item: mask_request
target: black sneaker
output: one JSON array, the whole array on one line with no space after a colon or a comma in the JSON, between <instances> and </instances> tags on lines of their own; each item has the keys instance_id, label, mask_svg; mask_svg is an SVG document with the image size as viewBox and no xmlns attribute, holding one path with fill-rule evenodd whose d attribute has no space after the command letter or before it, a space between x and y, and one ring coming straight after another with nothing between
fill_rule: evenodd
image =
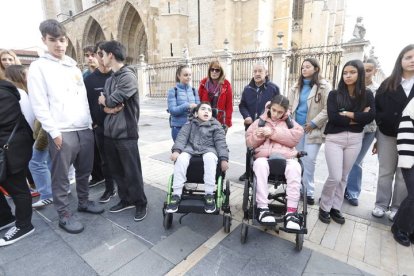
<instances>
[{"instance_id":1,"label":"black sneaker","mask_svg":"<svg viewBox=\"0 0 414 276\"><path fill-rule=\"evenodd\" d=\"M315 200L313 196L307 196L307 204L310 205L314 205L315 204Z\"/></svg>"},{"instance_id":2,"label":"black sneaker","mask_svg":"<svg viewBox=\"0 0 414 276\"><path fill-rule=\"evenodd\" d=\"M244 173L239 177L239 181L240 181L242 182L246 180L246 173Z\"/></svg>"},{"instance_id":3,"label":"black sneaker","mask_svg":"<svg viewBox=\"0 0 414 276\"><path fill-rule=\"evenodd\" d=\"M345 219L340 211L336 209L332 208L331 207L330 213L329 211L330 216L333 220L339 224L343 224L345 223Z\"/></svg>"},{"instance_id":4,"label":"black sneaker","mask_svg":"<svg viewBox=\"0 0 414 276\"><path fill-rule=\"evenodd\" d=\"M15 219L16 218L12 217L10 219L0 224L0 230L1 230L11 227L15 224Z\"/></svg>"},{"instance_id":5,"label":"black sneaker","mask_svg":"<svg viewBox=\"0 0 414 276\"><path fill-rule=\"evenodd\" d=\"M0 246L4 246L12 244L25 237L31 234L35 231L35 228L32 226L24 228L19 228L14 226L6 232L5 236L1 239L0 240Z\"/></svg>"},{"instance_id":6,"label":"black sneaker","mask_svg":"<svg viewBox=\"0 0 414 276\"><path fill-rule=\"evenodd\" d=\"M89 188L94 187L104 182L106 180L104 179L97 180L95 179L91 179L89 182Z\"/></svg>"},{"instance_id":7,"label":"black sneaker","mask_svg":"<svg viewBox=\"0 0 414 276\"><path fill-rule=\"evenodd\" d=\"M147 207L137 206L136 208L136 212L134 217L134 221L141 221L146 217L147 213Z\"/></svg>"},{"instance_id":8,"label":"black sneaker","mask_svg":"<svg viewBox=\"0 0 414 276\"><path fill-rule=\"evenodd\" d=\"M111 191L105 190L105 191L101 197L100 197L99 201L100 203L104 203L109 202L111 198L115 197L117 193L115 190Z\"/></svg>"},{"instance_id":9,"label":"black sneaker","mask_svg":"<svg viewBox=\"0 0 414 276\"><path fill-rule=\"evenodd\" d=\"M319 209L319 220L323 221L322 222L327 224L330 223L331 219L330 213L321 209L320 207Z\"/></svg>"},{"instance_id":10,"label":"black sneaker","mask_svg":"<svg viewBox=\"0 0 414 276\"><path fill-rule=\"evenodd\" d=\"M109 212L114 213L120 212L125 210L130 209L135 207L136 206L125 201L121 200L119 203L109 209Z\"/></svg>"},{"instance_id":11,"label":"black sneaker","mask_svg":"<svg viewBox=\"0 0 414 276\"><path fill-rule=\"evenodd\" d=\"M178 207L181 200L181 197L178 195L172 195L169 205L168 203L166 207L166 212L169 213L174 213L178 211Z\"/></svg>"},{"instance_id":12,"label":"black sneaker","mask_svg":"<svg viewBox=\"0 0 414 276\"><path fill-rule=\"evenodd\" d=\"M207 194L205 197L205 205L204 209L206 213L214 213L216 210L216 206L214 196L210 194Z\"/></svg>"}]
</instances>

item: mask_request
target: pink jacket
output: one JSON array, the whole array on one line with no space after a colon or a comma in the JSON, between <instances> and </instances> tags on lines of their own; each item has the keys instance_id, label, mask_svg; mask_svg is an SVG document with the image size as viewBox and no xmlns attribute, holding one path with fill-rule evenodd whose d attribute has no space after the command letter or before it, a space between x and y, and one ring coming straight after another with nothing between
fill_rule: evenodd
<instances>
[{"instance_id":1,"label":"pink jacket","mask_svg":"<svg viewBox=\"0 0 414 276\"><path fill-rule=\"evenodd\" d=\"M253 147L255 150L255 158L264 157L269 157L273 153L277 153L282 155L286 158L293 158L297 156L297 151L295 148L304 133L303 128L292 119L293 127L294 128L288 129L286 122L287 114L281 119L274 121L267 117L267 110L260 117L266 121L265 127L269 127L272 129L272 133L268 139L263 136L256 136L256 130L258 127L259 119L254 122L248 129L246 133L246 142L248 147Z\"/></svg>"}]
</instances>

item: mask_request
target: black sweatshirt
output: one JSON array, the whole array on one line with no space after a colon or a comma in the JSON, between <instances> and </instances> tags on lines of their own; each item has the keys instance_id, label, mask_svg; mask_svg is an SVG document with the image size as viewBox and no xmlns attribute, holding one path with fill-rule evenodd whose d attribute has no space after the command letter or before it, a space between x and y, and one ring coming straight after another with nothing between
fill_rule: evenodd
<instances>
[{"instance_id":1,"label":"black sweatshirt","mask_svg":"<svg viewBox=\"0 0 414 276\"><path fill-rule=\"evenodd\" d=\"M334 134L346 131L357 133L362 132L365 125L373 121L375 117L375 103L373 93L369 90L366 91L367 101L366 107L370 107L371 108L369 112L364 112L362 111L358 112L354 111L357 105L356 99L351 99L352 107L348 110L341 110L337 102L337 96L339 91L335 90L330 92L328 97L327 104L328 122L324 134ZM354 117L353 121L358 124L350 124L351 119L339 114L342 111L354 112Z\"/></svg>"},{"instance_id":2,"label":"black sweatshirt","mask_svg":"<svg viewBox=\"0 0 414 276\"><path fill-rule=\"evenodd\" d=\"M95 71L86 77L84 81L87 92L87 96L89 104L90 111L94 127L96 125L103 127L104 125L104 121L106 114L103 110L102 106L98 105L98 99L100 95L103 91L106 80L113 74L112 70L107 73L103 73L96 69Z\"/></svg>"}]
</instances>

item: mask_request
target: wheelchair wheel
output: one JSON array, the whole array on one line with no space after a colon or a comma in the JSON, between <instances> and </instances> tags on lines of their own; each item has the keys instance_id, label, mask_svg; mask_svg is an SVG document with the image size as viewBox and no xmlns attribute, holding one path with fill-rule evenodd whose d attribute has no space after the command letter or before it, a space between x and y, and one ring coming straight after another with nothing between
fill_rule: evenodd
<instances>
[{"instance_id":1,"label":"wheelchair wheel","mask_svg":"<svg viewBox=\"0 0 414 276\"><path fill-rule=\"evenodd\" d=\"M163 224L165 230L167 230L171 228L173 218L173 214L169 213L165 213L164 215Z\"/></svg>"},{"instance_id":2,"label":"wheelchair wheel","mask_svg":"<svg viewBox=\"0 0 414 276\"><path fill-rule=\"evenodd\" d=\"M225 233L229 233L230 232L231 222L231 217L232 216L224 214L226 215L223 215L223 223L224 231Z\"/></svg>"},{"instance_id":3,"label":"wheelchair wheel","mask_svg":"<svg viewBox=\"0 0 414 276\"><path fill-rule=\"evenodd\" d=\"M303 247L304 239L304 234L296 234L296 247L295 245L296 250L301 251Z\"/></svg>"},{"instance_id":4,"label":"wheelchair wheel","mask_svg":"<svg viewBox=\"0 0 414 276\"><path fill-rule=\"evenodd\" d=\"M240 240L242 244L246 243L247 239L248 231L248 225L246 223L242 222L241 229L241 240Z\"/></svg>"},{"instance_id":5,"label":"wheelchair wheel","mask_svg":"<svg viewBox=\"0 0 414 276\"><path fill-rule=\"evenodd\" d=\"M226 183L225 196L225 200L224 204L227 205L229 205L230 189L230 180L228 179L227 178Z\"/></svg>"}]
</instances>

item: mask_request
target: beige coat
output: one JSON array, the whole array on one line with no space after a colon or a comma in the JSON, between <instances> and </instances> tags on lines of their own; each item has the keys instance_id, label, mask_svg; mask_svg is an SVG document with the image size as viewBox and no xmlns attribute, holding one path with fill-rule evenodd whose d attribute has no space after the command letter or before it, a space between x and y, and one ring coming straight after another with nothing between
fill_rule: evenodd
<instances>
[{"instance_id":1,"label":"beige coat","mask_svg":"<svg viewBox=\"0 0 414 276\"><path fill-rule=\"evenodd\" d=\"M307 103L308 105L308 110L306 122L312 121L317 127L311 131L311 133L307 135L306 142L308 144L320 144L324 142L324 135L323 133L328 119L327 110L327 103L328 95L331 90L331 85L325 80L320 80L319 90L316 84L313 86L311 91L309 94ZM296 84L290 89L288 97L289 99L289 107L291 111L294 119L295 117L295 112L299 104L300 93L299 88L299 84ZM320 101L317 104L315 101L315 96L320 93L321 97Z\"/></svg>"}]
</instances>

